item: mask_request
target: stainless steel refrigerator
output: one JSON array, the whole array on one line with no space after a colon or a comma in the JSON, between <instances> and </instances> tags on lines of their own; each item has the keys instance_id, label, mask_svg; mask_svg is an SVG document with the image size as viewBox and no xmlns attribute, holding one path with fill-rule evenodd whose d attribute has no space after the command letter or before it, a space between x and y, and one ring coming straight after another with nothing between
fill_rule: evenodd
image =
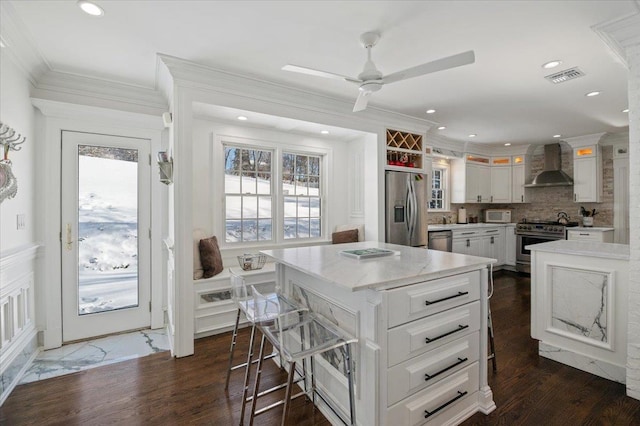
<instances>
[{"instance_id":1,"label":"stainless steel refrigerator","mask_svg":"<svg viewBox=\"0 0 640 426\"><path fill-rule=\"evenodd\" d=\"M427 184L428 180L423 174L391 171L387 171L385 178L386 229L385 234L387 243L391 243L412 246L427 246L427 219L426 215L427 209Z\"/></svg>"}]
</instances>

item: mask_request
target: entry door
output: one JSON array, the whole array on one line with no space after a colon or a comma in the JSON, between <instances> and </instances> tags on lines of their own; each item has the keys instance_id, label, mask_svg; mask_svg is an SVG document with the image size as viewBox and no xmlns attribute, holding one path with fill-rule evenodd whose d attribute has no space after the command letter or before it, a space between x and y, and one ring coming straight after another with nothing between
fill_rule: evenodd
<instances>
[{"instance_id":1,"label":"entry door","mask_svg":"<svg viewBox=\"0 0 640 426\"><path fill-rule=\"evenodd\" d=\"M61 212L63 336L65 342L150 326L150 189L149 140L97 134L62 131L62 174L61 178L62 208Z\"/></svg>"}]
</instances>

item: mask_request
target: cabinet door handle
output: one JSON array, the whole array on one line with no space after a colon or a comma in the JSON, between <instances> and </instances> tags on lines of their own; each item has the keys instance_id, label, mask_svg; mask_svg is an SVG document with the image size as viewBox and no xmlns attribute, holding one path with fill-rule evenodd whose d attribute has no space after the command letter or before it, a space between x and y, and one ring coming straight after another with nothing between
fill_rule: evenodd
<instances>
[{"instance_id":1,"label":"cabinet door handle","mask_svg":"<svg viewBox=\"0 0 640 426\"><path fill-rule=\"evenodd\" d=\"M466 247L470 247L470 241L468 238L466 241Z\"/></svg>"},{"instance_id":2,"label":"cabinet door handle","mask_svg":"<svg viewBox=\"0 0 640 426\"><path fill-rule=\"evenodd\" d=\"M496 238L492 236L491 239L491 244L494 244L494 238Z\"/></svg>"},{"instance_id":3,"label":"cabinet door handle","mask_svg":"<svg viewBox=\"0 0 640 426\"><path fill-rule=\"evenodd\" d=\"M490 202L493 202L493 198L495 197L491 196L490 198Z\"/></svg>"},{"instance_id":4,"label":"cabinet door handle","mask_svg":"<svg viewBox=\"0 0 640 426\"><path fill-rule=\"evenodd\" d=\"M425 381L427 381L459 365L467 361L468 359L467 357L463 358L457 357L458 361L454 362L451 366L446 367L439 371L431 375L425 373Z\"/></svg>"},{"instance_id":5,"label":"cabinet door handle","mask_svg":"<svg viewBox=\"0 0 640 426\"><path fill-rule=\"evenodd\" d=\"M577 194L574 193L574 201L577 201Z\"/></svg>"},{"instance_id":6,"label":"cabinet door handle","mask_svg":"<svg viewBox=\"0 0 640 426\"><path fill-rule=\"evenodd\" d=\"M439 299L432 301L427 300L425 301L425 305L430 305L451 299L469 294L469 291L463 292L458 291L458 293L454 295Z\"/></svg>"},{"instance_id":7,"label":"cabinet door handle","mask_svg":"<svg viewBox=\"0 0 640 426\"><path fill-rule=\"evenodd\" d=\"M521 195L521 202L525 201L524 200L524 195Z\"/></svg>"},{"instance_id":8,"label":"cabinet door handle","mask_svg":"<svg viewBox=\"0 0 640 426\"><path fill-rule=\"evenodd\" d=\"M467 391L461 392L462 391L457 391L457 396L432 411L424 410L425 412L424 419L428 418L433 415L450 405L459 399L463 397L468 393Z\"/></svg>"},{"instance_id":9,"label":"cabinet door handle","mask_svg":"<svg viewBox=\"0 0 640 426\"><path fill-rule=\"evenodd\" d=\"M436 337L432 338L425 337L425 344L427 344L435 341L448 336L455 333L465 329L469 327L469 325L459 325L457 326L459 327L454 330L445 333Z\"/></svg>"}]
</instances>

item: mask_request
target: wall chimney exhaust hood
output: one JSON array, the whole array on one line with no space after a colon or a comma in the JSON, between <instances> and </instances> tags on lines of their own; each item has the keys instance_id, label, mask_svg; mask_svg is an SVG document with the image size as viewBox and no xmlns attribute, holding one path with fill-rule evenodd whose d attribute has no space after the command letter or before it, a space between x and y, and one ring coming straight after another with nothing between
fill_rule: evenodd
<instances>
[{"instance_id":1,"label":"wall chimney exhaust hood","mask_svg":"<svg viewBox=\"0 0 640 426\"><path fill-rule=\"evenodd\" d=\"M571 177L561 170L561 151L560 144L549 144L544 146L544 170L537 175L530 183L523 185L528 188L558 186L573 186L573 180Z\"/></svg>"}]
</instances>

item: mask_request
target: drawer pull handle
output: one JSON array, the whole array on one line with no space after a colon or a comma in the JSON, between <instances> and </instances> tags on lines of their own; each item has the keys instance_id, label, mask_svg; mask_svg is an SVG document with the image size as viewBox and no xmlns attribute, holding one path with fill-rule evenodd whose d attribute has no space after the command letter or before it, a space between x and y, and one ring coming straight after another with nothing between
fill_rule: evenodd
<instances>
[{"instance_id":1,"label":"drawer pull handle","mask_svg":"<svg viewBox=\"0 0 640 426\"><path fill-rule=\"evenodd\" d=\"M458 361L457 361L451 365L431 375L425 373L425 381L427 381L459 365L467 361L468 359L467 357L463 358L457 357Z\"/></svg>"},{"instance_id":2,"label":"drawer pull handle","mask_svg":"<svg viewBox=\"0 0 640 426\"><path fill-rule=\"evenodd\" d=\"M588 233L579 233L580 236L590 236L590 234Z\"/></svg>"},{"instance_id":3,"label":"drawer pull handle","mask_svg":"<svg viewBox=\"0 0 640 426\"><path fill-rule=\"evenodd\" d=\"M460 234L462 235L471 235L476 233L476 231L471 231L473 232L464 232Z\"/></svg>"},{"instance_id":4,"label":"drawer pull handle","mask_svg":"<svg viewBox=\"0 0 640 426\"><path fill-rule=\"evenodd\" d=\"M427 418L435 414L448 406L452 404L459 399L464 397L469 392L465 391L463 392L457 391L458 395L454 397L454 398L440 406L432 411L425 410L425 413L424 418Z\"/></svg>"},{"instance_id":5,"label":"drawer pull handle","mask_svg":"<svg viewBox=\"0 0 640 426\"><path fill-rule=\"evenodd\" d=\"M469 294L469 292L468 291L464 292L460 292L460 290L457 294L440 299L433 301L426 300L425 303L426 306L433 304L452 299L458 297L463 296Z\"/></svg>"},{"instance_id":6,"label":"drawer pull handle","mask_svg":"<svg viewBox=\"0 0 640 426\"><path fill-rule=\"evenodd\" d=\"M427 344L432 342L450 335L465 329L469 327L469 325L458 325L458 328L433 338L426 337L425 339L425 343Z\"/></svg>"}]
</instances>

